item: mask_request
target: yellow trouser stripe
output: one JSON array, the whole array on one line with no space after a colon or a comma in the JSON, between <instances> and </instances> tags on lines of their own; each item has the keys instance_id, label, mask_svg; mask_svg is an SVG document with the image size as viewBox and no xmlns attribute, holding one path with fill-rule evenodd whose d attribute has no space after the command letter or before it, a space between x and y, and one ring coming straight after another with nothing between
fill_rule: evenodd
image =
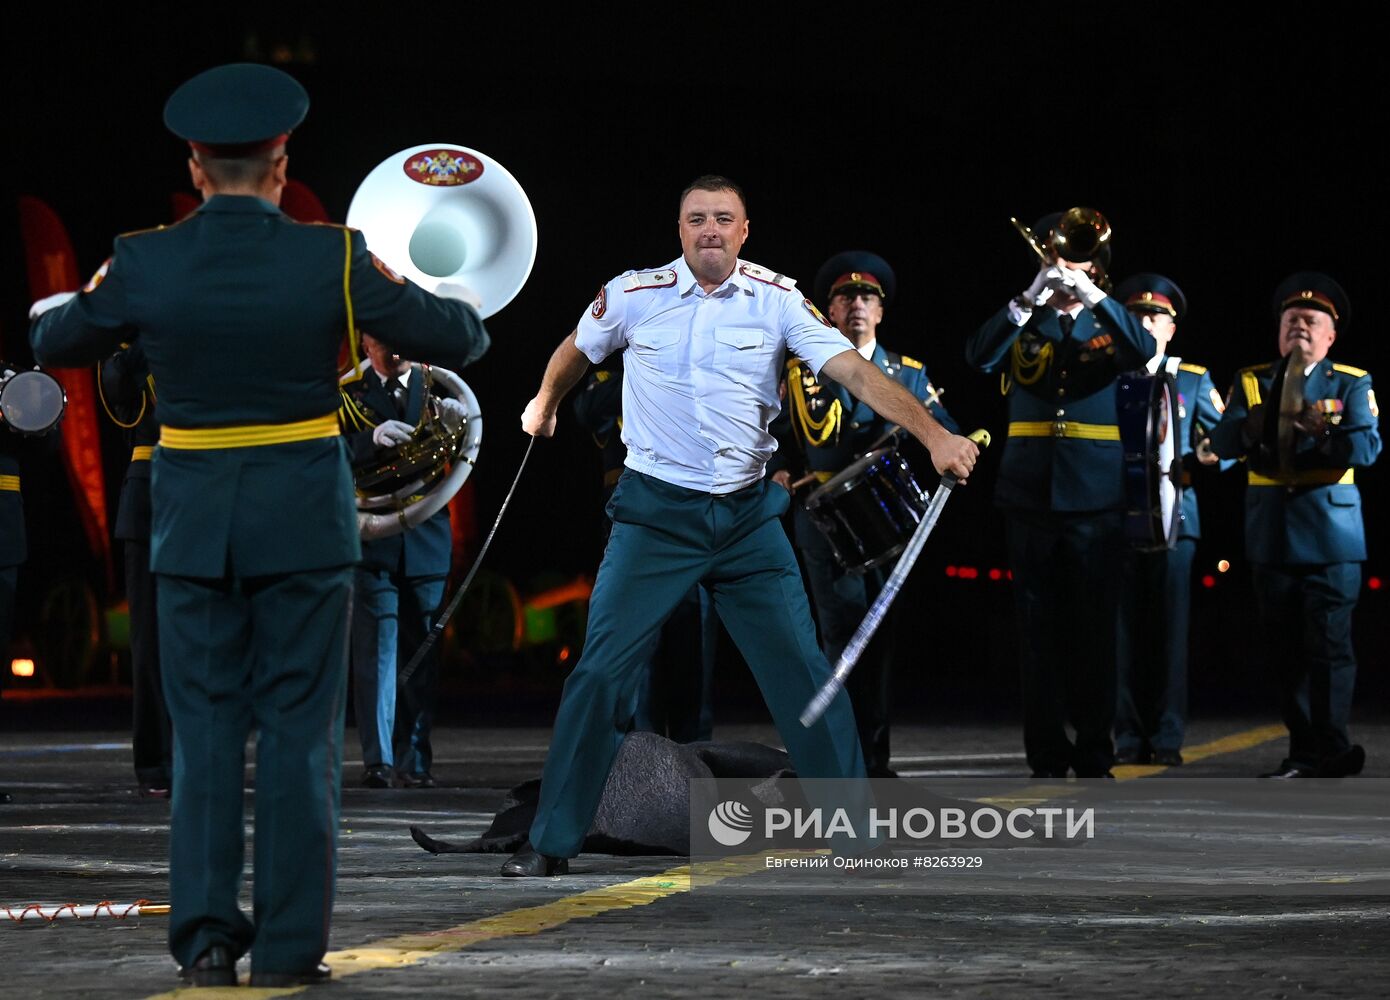
<instances>
[{"instance_id":1,"label":"yellow trouser stripe","mask_svg":"<svg viewBox=\"0 0 1390 1000\"><path fill-rule=\"evenodd\" d=\"M152 459L153 451L153 446L135 446L132 451L131 461L148 461Z\"/></svg>"},{"instance_id":2,"label":"yellow trouser stripe","mask_svg":"<svg viewBox=\"0 0 1390 1000\"><path fill-rule=\"evenodd\" d=\"M174 428L166 426L161 429L160 447L183 450L208 450L271 445L339 436L340 431L336 412L321 417L284 424L247 425L213 428Z\"/></svg>"},{"instance_id":3,"label":"yellow trouser stripe","mask_svg":"<svg viewBox=\"0 0 1390 1000\"><path fill-rule=\"evenodd\" d=\"M1092 424L1062 420L1054 421L1012 421L1008 426L1009 437L1056 437L1098 440L1107 440L1120 441L1119 426Z\"/></svg>"},{"instance_id":4,"label":"yellow trouser stripe","mask_svg":"<svg viewBox=\"0 0 1390 1000\"><path fill-rule=\"evenodd\" d=\"M0 475L0 491L20 491L20 475Z\"/></svg>"},{"instance_id":5,"label":"yellow trouser stripe","mask_svg":"<svg viewBox=\"0 0 1390 1000\"><path fill-rule=\"evenodd\" d=\"M1296 486L1342 484L1354 484L1354 469L1313 469L1272 476L1268 476L1252 471L1248 471L1248 485L1253 486Z\"/></svg>"}]
</instances>

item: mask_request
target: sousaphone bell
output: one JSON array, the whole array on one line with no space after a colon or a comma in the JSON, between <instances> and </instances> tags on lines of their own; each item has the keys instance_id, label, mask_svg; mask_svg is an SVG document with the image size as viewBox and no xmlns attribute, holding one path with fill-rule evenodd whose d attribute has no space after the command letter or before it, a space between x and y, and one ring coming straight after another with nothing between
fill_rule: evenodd
<instances>
[{"instance_id":1,"label":"sousaphone bell","mask_svg":"<svg viewBox=\"0 0 1390 1000\"><path fill-rule=\"evenodd\" d=\"M502 165L477 150L449 143L427 143L404 149L382 161L360 184L349 207L346 224L361 231L371 252L399 275L430 291L445 282L467 285L480 299L479 313L484 319L497 313L517 296L534 266L538 239L534 212L522 187ZM376 461L354 469L360 530L364 539L383 537L414 527L442 508L463 484L473 467L481 443L482 419L476 395L457 374L435 366L419 366L426 379L426 397L433 382L464 406L463 423L452 422L428 404L411 440L392 448ZM343 382L362 376L371 362L366 361L343 375Z\"/></svg>"}]
</instances>

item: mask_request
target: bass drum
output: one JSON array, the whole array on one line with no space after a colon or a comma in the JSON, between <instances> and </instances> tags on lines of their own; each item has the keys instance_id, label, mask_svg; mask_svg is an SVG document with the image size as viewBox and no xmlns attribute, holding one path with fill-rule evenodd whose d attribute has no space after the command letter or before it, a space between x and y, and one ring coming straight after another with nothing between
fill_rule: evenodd
<instances>
[{"instance_id":1,"label":"bass drum","mask_svg":"<svg viewBox=\"0 0 1390 1000\"><path fill-rule=\"evenodd\" d=\"M894 448L883 448L872 452L859 459L814 491L806 500L806 509L812 520L826 536L838 562L851 573L862 574L893 559L902 552L926 509L929 497L917 482L906 460Z\"/></svg>"},{"instance_id":2,"label":"bass drum","mask_svg":"<svg viewBox=\"0 0 1390 1000\"><path fill-rule=\"evenodd\" d=\"M0 381L0 417L7 428L22 435L35 436L47 434L59 424L65 412L67 397L62 385L52 375L37 369L17 371L7 367Z\"/></svg>"},{"instance_id":3,"label":"bass drum","mask_svg":"<svg viewBox=\"0 0 1390 1000\"><path fill-rule=\"evenodd\" d=\"M1124 456L1123 472L1126 502L1125 531L1131 548L1140 551L1160 551L1175 547L1181 522L1182 500L1181 450L1178 432L1178 399L1174 377L1164 370L1153 374L1146 372L1128 373L1119 377L1116 390L1117 419Z\"/></svg>"}]
</instances>

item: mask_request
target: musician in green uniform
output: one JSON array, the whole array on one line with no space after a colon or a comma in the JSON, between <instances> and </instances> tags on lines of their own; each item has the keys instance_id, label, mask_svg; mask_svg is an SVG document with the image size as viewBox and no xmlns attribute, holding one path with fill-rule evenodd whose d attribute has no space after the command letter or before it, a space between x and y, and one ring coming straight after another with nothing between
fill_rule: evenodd
<instances>
[{"instance_id":1,"label":"musician in green uniform","mask_svg":"<svg viewBox=\"0 0 1390 1000\"><path fill-rule=\"evenodd\" d=\"M175 735L171 845L171 950L196 985L236 985L236 958L252 951L252 986L288 986L323 979L333 898L352 571L360 553L351 475L338 424L337 356L344 334L359 322L398 351L421 359L479 357L489 342L477 314L447 286L433 296L397 276L369 253L362 235L345 227L296 224L276 207L286 179L285 139L307 113L308 95L292 77L269 67L241 63L208 70L179 87L165 107L165 123L192 146L189 168L204 204L183 223L119 237L101 282L37 318L30 333L36 357L47 364L95 363L125 341L140 343L160 392L155 414L162 428L152 462L151 568L158 578L159 636L165 691ZM250 920L236 905L244 859L242 794L245 740L257 730L254 914Z\"/></svg>"},{"instance_id":2,"label":"musician in green uniform","mask_svg":"<svg viewBox=\"0 0 1390 1000\"><path fill-rule=\"evenodd\" d=\"M994 498L1004 514L1019 631L1026 759L1035 778L1107 777L1113 762L1112 728L1115 709L1116 585L1124 552L1124 474L1115 395L1117 376L1140 367L1155 353L1155 342L1137 318L1105 291L1104 275L1110 260L1109 226L1097 212L1075 209L1042 217L1031 227L1048 257L1027 289L994 314L967 342L966 361L981 372L996 373L1009 405L1008 435L999 468ZM1079 251L1078 245L1103 227L1106 239Z\"/></svg>"},{"instance_id":3,"label":"musician in green uniform","mask_svg":"<svg viewBox=\"0 0 1390 1000\"><path fill-rule=\"evenodd\" d=\"M1355 468L1373 465L1381 450L1377 406L1370 373L1362 369L1328 360L1329 349L1350 320L1349 299L1339 284L1325 274L1301 271L1286 278L1274 292L1280 359L1240 370L1235 379L1223 419L1211 435L1212 451L1224 458L1245 458L1247 470L1245 543L1261 630L1281 690L1284 720L1290 735L1287 757L1263 778L1338 777L1360 773L1365 761L1364 749L1351 743L1347 725L1357 670L1350 630L1361 584L1361 565L1367 554Z\"/></svg>"},{"instance_id":4,"label":"musician in green uniform","mask_svg":"<svg viewBox=\"0 0 1390 1000\"><path fill-rule=\"evenodd\" d=\"M99 364L98 385L105 412L123 430L132 455L122 483L114 534L124 545L126 593L129 615L133 697L132 744L138 795L167 799L172 778L172 733L162 688L157 632L156 582L150 571L151 510L150 505L150 464L160 431L155 415L155 389L140 345L127 345Z\"/></svg>"},{"instance_id":5,"label":"musician in green uniform","mask_svg":"<svg viewBox=\"0 0 1390 1000\"><path fill-rule=\"evenodd\" d=\"M1200 526L1196 492L1191 488L1195 466L1219 463L1207 446L1207 436L1220 420L1224 406L1207 369L1169 354L1166 350L1187 310L1185 295L1175 282L1158 274L1138 274L1120 283L1114 297L1138 318L1157 343L1157 351L1145 367L1150 373L1165 372L1175 380L1177 412L1175 416L1184 487L1175 545L1155 551L1130 550L1124 555L1117 626L1118 696L1115 723L1115 763L1180 766L1187 713L1187 659L1192 567Z\"/></svg>"},{"instance_id":6,"label":"musician in green uniform","mask_svg":"<svg viewBox=\"0 0 1390 1000\"><path fill-rule=\"evenodd\" d=\"M779 445L768 465L771 478L785 487L803 484L802 501L817 483L823 483L870 451L898 441L901 431L832 379L815 375L800 358L789 358L785 369L782 412L770 428ZM896 286L895 272L881 256L863 251L846 251L829 258L818 270L815 287L817 301L826 305L828 318L862 356L919 399L943 427L958 432L922 362L883 347L877 333ZM797 503L793 514L795 539L811 589L822 649L829 663L835 665L892 571L892 563L853 573L837 562L829 541L812 520L803 503ZM891 621L868 645L847 684L869 777L890 777Z\"/></svg>"}]
</instances>

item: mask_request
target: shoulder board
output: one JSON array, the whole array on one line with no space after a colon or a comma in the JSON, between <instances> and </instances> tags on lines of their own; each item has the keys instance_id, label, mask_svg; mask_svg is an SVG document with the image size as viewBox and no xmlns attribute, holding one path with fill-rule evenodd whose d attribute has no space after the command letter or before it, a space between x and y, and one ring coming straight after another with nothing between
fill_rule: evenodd
<instances>
[{"instance_id":1,"label":"shoulder board","mask_svg":"<svg viewBox=\"0 0 1390 1000\"><path fill-rule=\"evenodd\" d=\"M1208 370L1205 366L1183 362L1179 365L1179 369L1193 374L1200 375L1206 374Z\"/></svg>"},{"instance_id":2,"label":"shoulder board","mask_svg":"<svg viewBox=\"0 0 1390 1000\"><path fill-rule=\"evenodd\" d=\"M1274 367L1274 362L1269 362L1251 366L1240 369L1236 374L1239 375L1248 372L1253 373L1264 372Z\"/></svg>"},{"instance_id":3,"label":"shoulder board","mask_svg":"<svg viewBox=\"0 0 1390 1000\"><path fill-rule=\"evenodd\" d=\"M294 224L347 230L352 232L356 232L359 230L344 224L327 221L311 221L303 222L286 217L286 219Z\"/></svg>"},{"instance_id":4,"label":"shoulder board","mask_svg":"<svg viewBox=\"0 0 1390 1000\"><path fill-rule=\"evenodd\" d=\"M1350 375L1356 378L1362 378L1368 376L1369 372L1363 369L1348 365L1334 363L1332 367L1336 371L1341 373Z\"/></svg>"},{"instance_id":5,"label":"shoulder board","mask_svg":"<svg viewBox=\"0 0 1390 1000\"><path fill-rule=\"evenodd\" d=\"M902 366L914 368L919 370L924 368L923 363L915 359L905 355L899 355L899 362Z\"/></svg>"},{"instance_id":6,"label":"shoulder board","mask_svg":"<svg viewBox=\"0 0 1390 1000\"><path fill-rule=\"evenodd\" d=\"M784 291L793 291L796 286L796 280L751 263L740 263L739 272L745 276L758 282L775 286Z\"/></svg>"},{"instance_id":7,"label":"shoulder board","mask_svg":"<svg viewBox=\"0 0 1390 1000\"><path fill-rule=\"evenodd\" d=\"M193 213L183 218L172 223L143 228L119 234L118 238L123 239L170 230L185 223L191 219L197 213Z\"/></svg>"},{"instance_id":8,"label":"shoulder board","mask_svg":"<svg viewBox=\"0 0 1390 1000\"><path fill-rule=\"evenodd\" d=\"M676 285L677 275L673 268L648 272L639 272L628 275L622 279L625 293L646 289L670 287Z\"/></svg>"}]
</instances>

